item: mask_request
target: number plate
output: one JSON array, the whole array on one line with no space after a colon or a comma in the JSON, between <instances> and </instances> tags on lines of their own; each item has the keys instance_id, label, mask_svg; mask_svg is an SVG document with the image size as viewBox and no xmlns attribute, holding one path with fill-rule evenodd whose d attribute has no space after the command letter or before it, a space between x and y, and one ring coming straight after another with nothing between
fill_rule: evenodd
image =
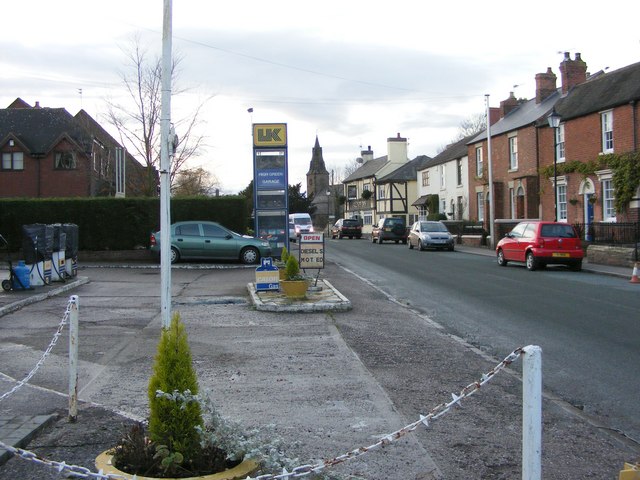
<instances>
[{"instance_id":1,"label":"number plate","mask_svg":"<svg viewBox=\"0 0 640 480\"><path fill-rule=\"evenodd\" d=\"M552 257L559 257L566 258L571 256L567 253L562 253L554 252L553 254L552 252Z\"/></svg>"}]
</instances>

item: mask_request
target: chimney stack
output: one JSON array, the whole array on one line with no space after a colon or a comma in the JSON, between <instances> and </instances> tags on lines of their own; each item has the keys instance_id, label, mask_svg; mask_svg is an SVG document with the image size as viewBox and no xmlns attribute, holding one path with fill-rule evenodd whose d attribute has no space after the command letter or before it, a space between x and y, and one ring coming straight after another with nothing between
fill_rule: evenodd
<instances>
[{"instance_id":1,"label":"chimney stack","mask_svg":"<svg viewBox=\"0 0 640 480\"><path fill-rule=\"evenodd\" d=\"M541 104L544 100L557 91L556 80L557 82L557 77L552 71L551 67L549 67L545 73L540 73L536 74L535 78L536 82L536 104Z\"/></svg>"},{"instance_id":2,"label":"chimney stack","mask_svg":"<svg viewBox=\"0 0 640 480\"><path fill-rule=\"evenodd\" d=\"M572 88L585 82L587 77L586 78L587 65L581 58L581 53L575 53L575 60L571 60L569 52L564 52L564 58L560 65L560 69L562 81L562 93L565 94Z\"/></svg>"},{"instance_id":3,"label":"chimney stack","mask_svg":"<svg viewBox=\"0 0 640 480\"><path fill-rule=\"evenodd\" d=\"M513 92L509 92L511 93L507 99L500 102L500 118L504 117L513 110L519 106L519 102L515 97Z\"/></svg>"},{"instance_id":4,"label":"chimney stack","mask_svg":"<svg viewBox=\"0 0 640 480\"><path fill-rule=\"evenodd\" d=\"M361 157L363 161L363 163L366 163L368 161L373 159L373 151L371 150L371 146L368 146L367 150L362 150L361 153Z\"/></svg>"}]
</instances>

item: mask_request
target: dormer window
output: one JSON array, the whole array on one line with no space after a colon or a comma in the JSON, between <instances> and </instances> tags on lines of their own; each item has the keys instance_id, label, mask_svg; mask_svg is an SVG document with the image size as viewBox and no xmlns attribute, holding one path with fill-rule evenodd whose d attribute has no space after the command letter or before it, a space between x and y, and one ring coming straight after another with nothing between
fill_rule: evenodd
<instances>
[{"instance_id":1,"label":"dormer window","mask_svg":"<svg viewBox=\"0 0 640 480\"><path fill-rule=\"evenodd\" d=\"M67 170L76 169L77 165L75 153L70 151L65 152L56 152L54 155L54 168L56 169Z\"/></svg>"}]
</instances>

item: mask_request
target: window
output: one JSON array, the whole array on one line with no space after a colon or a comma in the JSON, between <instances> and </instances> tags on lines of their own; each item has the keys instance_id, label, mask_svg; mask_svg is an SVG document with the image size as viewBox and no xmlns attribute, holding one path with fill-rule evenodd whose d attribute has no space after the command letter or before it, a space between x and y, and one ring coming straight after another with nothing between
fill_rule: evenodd
<instances>
[{"instance_id":1,"label":"window","mask_svg":"<svg viewBox=\"0 0 640 480\"><path fill-rule=\"evenodd\" d=\"M445 214L447 213L446 210L447 206L446 199L443 199L441 202L441 208L439 213Z\"/></svg>"},{"instance_id":2,"label":"window","mask_svg":"<svg viewBox=\"0 0 640 480\"><path fill-rule=\"evenodd\" d=\"M440 188L443 189L445 188L446 184L446 178L445 173L446 173L445 169L445 165L440 165L439 169L440 173Z\"/></svg>"},{"instance_id":3,"label":"window","mask_svg":"<svg viewBox=\"0 0 640 480\"><path fill-rule=\"evenodd\" d=\"M517 141L517 137L509 137L509 170L517 170L518 166L518 154Z\"/></svg>"},{"instance_id":4,"label":"window","mask_svg":"<svg viewBox=\"0 0 640 480\"><path fill-rule=\"evenodd\" d=\"M363 214L363 224L366 225L372 225L373 220L373 216L371 211L365 211Z\"/></svg>"},{"instance_id":5,"label":"window","mask_svg":"<svg viewBox=\"0 0 640 480\"><path fill-rule=\"evenodd\" d=\"M209 237L226 237L227 233L225 230L218 226L214 225L206 224L202 224L202 225L204 236Z\"/></svg>"},{"instance_id":6,"label":"window","mask_svg":"<svg viewBox=\"0 0 640 480\"><path fill-rule=\"evenodd\" d=\"M557 184L557 201L558 217L557 221L562 221L567 222L567 207L566 188L566 184Z\"/></svg>"},{"instance_id":7,"label":"window","mask_svg":"<svg viewBox=\"0 0 640 480\"><path fill-rule=\"evenodd\" d=\"M612 153L614 149L613 138L613 118L612 111L609 111L601 113L602 146L602 153Z\"/></svg>"},{"instance_id":8,"label":"window","mask_svg":"<svg viewBox=\"0 0 640 480\"><path fill-rule=\"evenodd\" d=\"M176 235L193 236L200 236L199 224L185 224L177 227L175 231Z\"/></svg>"},{"instance_id":9,"label":"window","mask_svg":"<svg viewBox=\"0 0 640 480\"><path fill-rule=\"evenodd\" d=\"M565 133L564 124L560 124L556 131L556 148L557 162L561 163L565 161Z\"/></svg>"},{"instance_id":10,"label":"window","mask_svg":"<svg viewBox=\"0 0 640 480\"><path fill-rule=\"evenodd\" d=\"M357 186L355 185L348 185L347 188L347 197L349 200L353 200L357 199Z\"/></svg>"},{"instance_id":11,"label":"window","mask_svg":"<svg viewBox=\"0 0 640 480\"><path fill-rule=\"evenodd\" d=\"M24 163L23 152L3 152L2 155L2 170L24 170Z\"/></svg>"},{"instance_id":12,"label":"window","mask_svg":"<svg viewBox=\"0 0 640 480\"><path fill-rule=\"evenodd\" d=\"M364 184L363 186L363 190L370 191L370 184L366 183L368 184Z\"/></svg>"},{"instance_id":13,"label":"window","mask_svg":"<svg viewBox=\"0 0 640 480\"><path fill-rule=\"evenodd\" d=\"M462 184L462 161L463 160L460 159L456 160L456 170L457 186L461 186Z\"/></svg>"},{"instance_id":14,"label":"window","mask_svg":"<svg viewBox=\"0 0 640 480\"><path fill-rule=\"evenodd\" d=\"M527 224L527 225L522 234L522 238L535 238L536 224Z\"/></svg>"},{"instance_id":15,"label":"window","mask_svg":"<svg viewBox=\"0 0 640 480\"><path fill-rule=\"evenodd\" d=\"M429 170L424 170L422 173L422 186L429 186Z\"/></svg>"},{"instance_id":16,"label":"window","mask_svg":"<svg viewBox=\"0 0 640 480\"><path fill-rule=\"evenodd\" d=\"M615 200L613 183L611 179L607 179L602 181L603 201L603 217L604 221L616 221L616 214L614 204Z\"/></svg>"},{"instance_id":17,"label":"window","mask_svg":"<svg viewBox=\"0 0 640 480\"><path fill-rule=\"evenodd\" d=\"M477 192L477 209L478 221L483 221L484 219L484 193L482 192Z\"/></svg>"},{"instance_id":18,"label":"window","mask_svg":"<svg viewBox=\"0 0 640 480\"><path fill-rule=\"evenodd\" d=\"M378 199L384 199L385 197L385 190L384 185L380 185L379 187L378 185Z\"/></svg>"},{"instance_id":19,"label":"window","mask_svg":"<svg viewBox=\"0 0 640 480\"><path fill-rule=\"evenodd\" d=\"M483 153L482 146L478 146L475 150L476 166L476 176L478 177L482 177L483 175Z\"/></svg>"},{"instance_id":20,"label":"window","mask_svg":"<svg viewBox=\"0 0 640 480\"><path fill-rule=\"evenodd\" d=\"M67 151L69 152L54 152L54 168L59 169L68 170L77 168L75 152Z\"/></svg>"}]
</instances>

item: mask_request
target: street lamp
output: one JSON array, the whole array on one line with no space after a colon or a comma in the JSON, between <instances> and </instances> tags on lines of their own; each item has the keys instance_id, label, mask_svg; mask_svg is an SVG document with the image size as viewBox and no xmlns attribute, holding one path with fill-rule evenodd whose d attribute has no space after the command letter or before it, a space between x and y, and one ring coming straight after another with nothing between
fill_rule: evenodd
<instances>
[{"instance_id":1,"label":"street lamp","mask_svg":"<svg viewBox=\"0 0 640 480\"><path fill-rule=\"evenodd\" d=\"M330 196L331 192L328 188L326 191L327 201L327 236L331 235L330 234Z\"/></svg>"},{"instance_id":2,"label":"street lamp","mask_svg":"<svg viewBox=\"0 0 640 480\"><path fill-rule=\"evenodd\" d=\"M547 117L549 126L554 129L554 167L553 171L554 177L554 182L553 186L554 190L554 221L558 221L558 210L557 169L557 160L558 154L557 150L558 144L558 130L561 120L561 116L556 112L554 107L551 113Z\"/></svg>"}]
</instances>

